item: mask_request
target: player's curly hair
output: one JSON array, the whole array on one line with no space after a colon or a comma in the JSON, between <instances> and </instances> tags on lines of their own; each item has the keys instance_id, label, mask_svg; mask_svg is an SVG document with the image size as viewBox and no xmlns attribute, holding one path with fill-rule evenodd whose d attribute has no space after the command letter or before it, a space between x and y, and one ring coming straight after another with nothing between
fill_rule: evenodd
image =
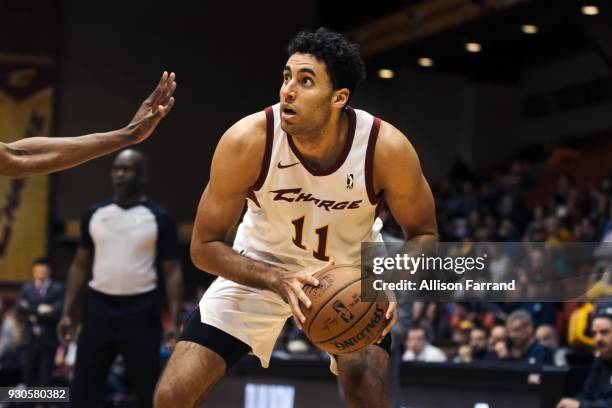
<instances>
[{"instance_id":1,"label":"player's curly hair","mask_svg":"<svg viewBox=\"0 0 612 408\"><path fill-rule=\"evenodd\" d=\"M301 31L296 36L288 45L288 55L290 56L296 53L300 53L313 55L318 60L324 62L334 90L344 88L348 88L352 97L356 88L366 75L365 65L359 54L359 45L348 42L341 34L322 27L314 31Z\"/></svg>"}]
</instances>

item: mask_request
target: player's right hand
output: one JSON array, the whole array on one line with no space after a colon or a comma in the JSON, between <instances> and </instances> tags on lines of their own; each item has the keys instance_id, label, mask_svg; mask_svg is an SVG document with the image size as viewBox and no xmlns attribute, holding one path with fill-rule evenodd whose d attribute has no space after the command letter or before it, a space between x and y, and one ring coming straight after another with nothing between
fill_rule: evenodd
<instances>
[{"instance_id":1,"label":"player's right hand","mask_svg":"<svg viewBox=\"0 0 612 408\"><path fill-rule=\"evenodd\" d=\"M288 303L292 311L294 323L302 331L302 325L306 319L301 310L299 302L302 302L306 308L310 308L311 302L303 290L304 285L319 286L319 281L312 275L334 264L332 260L322 267L318 268L309 268L293 272L284 270L280 270L275 283L273 286L273 290L282 297L284 301Z\"/></svg>"},{"instance_id":2,"label":"player's right hand","mask_svg":"<svg viewBox=\"0 0 612 408\"><path fill-rule=\"evenodd\" d=\"M63 315L60 319L57 328L57 332L59 341L64 345L66 345L70 343L73 337L75 331L73 325L71 317L67 315Z\"/></svg>"},{"instance_id":3,"label":"player's right hand","mask_svg":"<svg viewBox=\"0 0 612 408\"><path fill-rule=\"evenodd\" d=\"M139 143L147 139L152 133L161 119L167 115L174 105L175 100L172 96L176 88L175 74L164 71L159 83L149 97L143 102L127 127L128 130L134 139L134 143Z\"/></svg>"}]
</instances>

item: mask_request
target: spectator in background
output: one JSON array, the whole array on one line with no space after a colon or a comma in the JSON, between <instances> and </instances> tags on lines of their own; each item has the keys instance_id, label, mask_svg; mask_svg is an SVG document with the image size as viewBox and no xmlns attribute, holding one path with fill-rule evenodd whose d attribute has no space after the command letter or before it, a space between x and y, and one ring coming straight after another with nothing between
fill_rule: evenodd
<instances>
[{"instance_id":1,"label":"spectator in background","mask_svg":"<svg viewBox=\"0 0 612 408\"><path fill-rule=\"evenodd\" d=\"M501 325L492 327L490 334L487 344L487 351L486 360L505 360L509 358L509 339L508 339L506 327Z\"/></svg>"},{"instance_id":2,"label":"spectator in background","mask_svg":"<svg viewBox=\"0 0 612 408\"><path fill-rule=\"evenodd\" d=\"M21 327L17 321L16 314L14 309L10 309L4 313L4 317L0 329L0 387L11 387L21 382L22 360L21 333L22 335Z\"/></svg>"},{"instance_id":3,"label":"spectator in background","mask_svg":"<svg viewBox=\"0 0 612 408\"><path fill-rule=\"evenodd\" d=\"M436 326L437 304L434 302L426 302L419 301L411 303L412 309L412 314L411 312L412 319L405 319L413 321L413 325L417 325L423 328L426 332L428 338L434 338L436 334ZM409 327L406 327L405 332L406 334Z\"/></svg>"},{"instance_id":4,"label":"spectator in background","mask_svg":"<svg viewBox=\"0 0 612 408\"><path fill-rule=\"evenodd\" d=\"M592 324L592 328L596 343L596 357L591 367L589 374L582 391L574 398L564 398L557 404L557 408L595 408L612 407L612 307L603 307L598 310Z\"/></svg>"},{"instance_id":5,"label":"spectator in background","mask_svg":"<svg viewBox=\"0 0 612 408\"><path fill-rule=\"evenodd\" d=\"M56 328L63 306L64 286L51 280L51 268L48 261L42 258L35 261L32 268L33 282L27 283L23 286L16 300L16 311L23 321L23 365L22 369L23 379L27 386L47 386L51 384L55 353L58 343L56 332Z\"/></svg>"},{"instance_id":6,"label":"spectator in background","mask_svg":"<svg viewBox=\"0 0 612 408\"><path fill-rule=\"evenodd\" d=\"M468 364L473 362L474 360L473 355L473 351L470 346L466 345L461 345L458 350L456 354L452 357L452 362L457 363L464 363Z\"/></svg>"},{"instance_id":7,"label":"spectator in background","mask_svg":"<svg viewBox=\"0 0 612 408\"><path fill-rule=\"evenodd\" d=\"M567 365L565 354L565 349L559 348L558 336L553 326L549 325L541 325L536 329L535 336L536 340L543 346L548 348L552 351L554 364L557 366L563 366Z\"/></svg>"},{"instance_id":8,"label":"spectator in background","mask_svg":"<svg viewBox=\"0 0 612 408\"><path fill-rule=\"evenodd\" d=\"M458 346L469 345L470 337L470 333L473 327L473 323L468 320L462 320L458 325L458 326L453 329L452 336L452 341Z\"/></svg>"},{"instance_id":9,"label":"spectator in background","mask_svg":"<svg viewBox=\"0 0 612 408\"><path fill-rule=\"evenodd\" d=\"M0 297L0 317L1 315L0 324L0 359L11 346L13 342L13 332L15 328L16 322L14 317L14 313L9 310L5 311L2 303L2 299Z\"/></svg>"},{"instance_id":10,"label":"spectator in background","mask_svg":"<svg viewBox=\"0 0 612 408\"><path fill-rule=\"evenodd\" d=\"M445 354L438 348L432 345L428 341L426 331L420 326L414 326L409 329L405 344L406 350L402 358L403 361L439 362L445 362L447 359Z\"/></svg>"},{"instance_id":11,"label":"spectator in background","mask_svg":"<svg viewBox=\"0 0 612 408\"><path fill-rule=\"evenodd\" d=\"M510 342L510 354L508 360L524 362L530 364L553 364L552 354L551 350L541 345L534 337L534 331L533 322L529 313L523 310L517 310L509 314L506 325Z\"/></svg>"},{"instance_id":12,"label":"spectator in background","mask_svg":"<svg viewBox=\"0 0 612 408\"><path fill-rule=\"evenodd\" d=\"M537 327L544 325L552 325L555 321L555 317L557 309L557 304L553 302L525 302L521 304L520 309L527 311L530 315L532 319L534 326Z\"/></svg>"},{"instance_id":13,"label":"spectator in background","mask_svg":"<svg viewBox=\"0 0 612 408\"><path fill-rule=\"evenodd\" d=\"M471 356L474 361L481 361L486 359L488 350L487 347L487 334L485 329L481 328L473 328L470 333L470 342Z\"/></svg>"}]
</instances>

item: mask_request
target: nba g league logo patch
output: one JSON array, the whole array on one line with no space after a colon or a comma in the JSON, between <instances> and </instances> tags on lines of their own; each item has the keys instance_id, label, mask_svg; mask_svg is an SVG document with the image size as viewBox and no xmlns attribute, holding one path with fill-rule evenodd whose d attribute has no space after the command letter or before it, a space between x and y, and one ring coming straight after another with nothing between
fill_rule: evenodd
<instances>
[{"instance_id":1,"label":"nba g league logo patch","mask_svg":"<svg viewBox=\"0 0 612 408\"><path fill-rule=\"evenodd\" d=\"M347 175L347 179L346 188L349 189L353 189L354 185L354 176L352 173Z\"/></svg>"}]
</instances>

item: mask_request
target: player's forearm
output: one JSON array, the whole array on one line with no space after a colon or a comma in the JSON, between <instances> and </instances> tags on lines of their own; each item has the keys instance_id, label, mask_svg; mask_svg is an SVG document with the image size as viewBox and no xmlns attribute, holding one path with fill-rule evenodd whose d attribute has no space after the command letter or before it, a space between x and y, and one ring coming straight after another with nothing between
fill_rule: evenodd
<instances>
[{"instance_id":1,"label":"player's forearm","mask_svg":"<svg viewBox=\"0 0 612 408\"><path fill-rule=\"evenodd\" d=\"M60 137L56 138L42 137L27 138L5 145L7 150L11 157L9 168L5 169L6 175L16 178L57 171L72 167L87 161L107 154L134 143L137 139L134 129L128 127L117 130L103 133L98 133L75 137Z\"/></svg>"},{"instance_id":2,"label":"player's forearm","mask_svg":"<svg viewBox=\"0 0 612 408\"><path fill-rule=\"evenodd\" d=\"M63 306L62 315L67 316L71 315L80 291L84 284L87 276L87 269L81 266L72 264L68 272L67 283L64 302Z\"/></svg>"},{"instance_id":3,"label":"player's forearm","mask_svg":"<svg viewBox=\"0 0 612 408\"><path fill-rule=\"evenodd\" d=\"M278 283L281 269L272 265L259 261L253 260L239 254L226 244L220 241L215 241L203 243L192 241L191 250L191 256L192 260L197 267L204 271L215 275L220 276L238 283L256 288L272 290Z\"/></svg>"}]
</instances>

